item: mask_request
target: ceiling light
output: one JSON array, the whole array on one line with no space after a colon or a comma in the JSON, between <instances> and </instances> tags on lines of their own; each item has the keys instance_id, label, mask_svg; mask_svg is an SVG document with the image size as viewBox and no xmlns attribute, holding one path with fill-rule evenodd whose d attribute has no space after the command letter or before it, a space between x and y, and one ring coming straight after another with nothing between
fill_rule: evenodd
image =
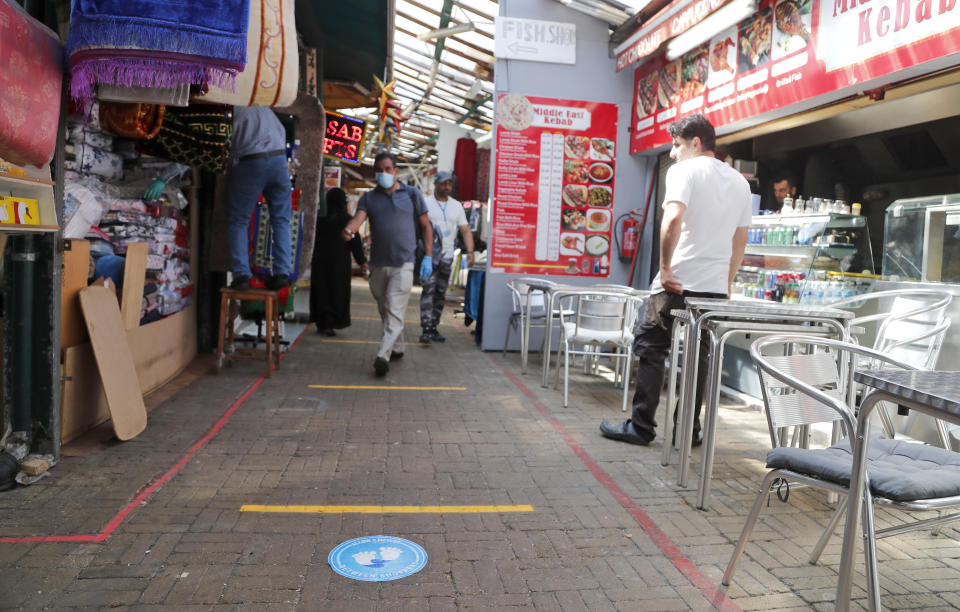
<instances>
[{"instance_id":1,"label":"ceiling light","mask_svg":"<svg viewBox=\"0 0 960 612\"><path fill-rule=\"evenodd\" d=\"M734 0L727 5L722 7L699 23L688 30L670 40L667 45L666 54L668 60L674 60L700 44L708 41L716 35L730 27L735 25L756 11L756 0Z\"/></svg>"},{"instance_id":2,"label":"ceiling light","mask_svg":"<svg viewBox=\"0 0 960 612\"><path fill-rule=\"evenodd\" d=\"M570 8L591 16L613 25L620 25L628 19L630 15L623 11L615 8L611 5L605 4L600 4L591 0L555 0L558 2Z\"/></svg>"},{"instance_id":3,"label":"ceiling light","mask_svg":"<svg viewBox=\"0 0 960 612\"><path fill-rule=\"evenodd\" d=\"M419 40L424 41L450 36L456 34L475 31L476 27L474 23L470 22L454 26L430 31L416 35Z\"/></svg>"}]
</instances>

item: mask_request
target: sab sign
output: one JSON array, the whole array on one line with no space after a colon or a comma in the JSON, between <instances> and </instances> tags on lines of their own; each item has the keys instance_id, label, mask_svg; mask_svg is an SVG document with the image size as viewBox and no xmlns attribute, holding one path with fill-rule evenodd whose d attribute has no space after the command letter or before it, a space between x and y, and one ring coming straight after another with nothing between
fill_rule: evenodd
<instances>
[{"instance_id":1,"label":"sab sign","mask_svg":"<svg viewBox=\"0 0 960 612\"><path fill-rule=\"evenodd\" d=\"M324 156L333 159L338 159L351 164L359 164L362 153L365 134L366 123L362 120L326 110L326 129L324 143Z\"/></svg>"}]
</instances>

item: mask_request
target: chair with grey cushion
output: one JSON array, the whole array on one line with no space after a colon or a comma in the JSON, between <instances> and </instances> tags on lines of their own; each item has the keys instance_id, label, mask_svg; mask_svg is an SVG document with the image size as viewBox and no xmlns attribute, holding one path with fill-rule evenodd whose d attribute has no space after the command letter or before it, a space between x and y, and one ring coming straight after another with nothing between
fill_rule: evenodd
<instances>
[{"instance_id":1,"label":"chair with grey cushion","mask_svg":"<svg viewBox=\"0 0 960 612\"><path fill-rule=\"evenodd\" d=\"M786 483L812 486L841 495L841 501L811 556L810 562L815 564L845 511L852 464L850 442L844 440L827 448L814 449L785 446L790 428L807 427L816 423L838 423L848 433L855 431L856 418L852 406L852 370L863 359L890 367L913 370L917 368L864 347L835 340L798 335L767 336L754 342L750 353L759 370L766 415L773 448L767 455L766 465L770 469L763 481L722 581L728 586L748 539L769 494ZM904 511L931 511L960 506L960 454L938 447L887 438L878 438L870 441L867 471L867 491L864 506L870 520L864 520L864 544L869 562L867 567L868 593L877 582L875 539L944 523L960 517L960 512L880 530L874 530L873 503L891 506Z\"/></svg>"}]
</instances>

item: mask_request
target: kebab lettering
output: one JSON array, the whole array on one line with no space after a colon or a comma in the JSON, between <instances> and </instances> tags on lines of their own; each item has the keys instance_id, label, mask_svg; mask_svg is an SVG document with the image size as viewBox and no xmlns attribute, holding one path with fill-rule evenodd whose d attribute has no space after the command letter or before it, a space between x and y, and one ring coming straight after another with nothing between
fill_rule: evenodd
<instances>
[{"instance_id":1,"label":"kebab lettering","mask_svg":"<svg viewBox=\"0 0 960 612\"><path fill-rule=\"evenodd\" d=\"M858 46L872 43L873 37L882 38L892 33L908 28L912 22L919 23L932 19L956 9L957 0L898 0L862 8L869 0L833 0L833 17L841 15L860 6L861 10L858 14Z\"/></svg>"},{"instance_id":2,"label":"kebab lettering","mask_svg":"<svg viewBox=\"0 0 960 612\"><path fill-rule=\"evenodd\" d=\"M536 105L533 110L538 123L545 126L554 127L566 127L571 128L582 122L586 119L589 125L589 112L584 109L564 107L553 107Z\"/></svg>"}]
</instances>

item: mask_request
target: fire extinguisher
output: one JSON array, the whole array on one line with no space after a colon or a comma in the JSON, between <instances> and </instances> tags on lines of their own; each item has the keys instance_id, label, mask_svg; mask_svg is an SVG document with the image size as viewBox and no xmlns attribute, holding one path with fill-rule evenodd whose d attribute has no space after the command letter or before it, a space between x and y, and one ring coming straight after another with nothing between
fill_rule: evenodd
<instances>
[{"instance_id":1,"label":"fire extinguisher","mask_svg":"<svg viewBox=\"0 0 960 612\"><path fill-rule=\"evenodd\" d=\"M634 257L639 241L639 232L640 222L635 215L640 211L632 210L624 217L622 217L622 223L619 232L619 240L620 244L619 255L620 260L624 262L629 262Z\"/></svg>"}]
</instances>

